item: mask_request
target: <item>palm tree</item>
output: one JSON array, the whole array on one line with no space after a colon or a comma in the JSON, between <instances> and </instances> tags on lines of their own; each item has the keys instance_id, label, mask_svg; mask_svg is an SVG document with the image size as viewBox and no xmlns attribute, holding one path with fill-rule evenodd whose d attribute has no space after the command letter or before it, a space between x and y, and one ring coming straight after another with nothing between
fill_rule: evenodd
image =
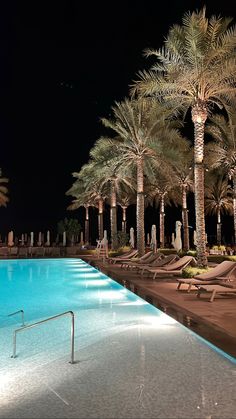
<instances>
[{"instance_id":1,"label":"palm tree","mask_svg":"<svg viewBox=\"0 0 236 419\"><path fill-rule=\"evenodd\" d=\"M9 197L6 195L9 193L8 188L4 185L9 182L9 179L5 177L2 177L2 171L0 168L0 206L6 206L9 201Z\"/></svg>"},{"instance_id":2,"label":"palm tree","mask_svg":"<svg viewBox=\"0 0 236 419\"><path fill-rule=\"evenodd\" d=\"M232 213L233 211L232 193L232 189L228 182L228 181L225 177L218 173L215 173L210 175L210 176L206 178L205 199L205 208L206 214L212 214L217 216L217 245L221 244L221 213Z\"/></svg>"},{"instance_id":3,"label":"palm tree","mask_svg":"<svg viewBox=\"0 0 236 419\"><path fill-rule=\"evenodd\" d=\"M236 29L231 24L233 19L213 16L207 19L205 6L200 12L187 13L183 16L182 25L173 25L170 29L163 47L158 50L146 50L146 56L156 55L157 61L152 67L150 71L139 72L139 79L133 87L133 92L145 96L153 96L160 99L167 107L171 106L177 112L182 112L185 118L187 110L191 108L192 121L194 125L194 172L197 252L198 264L203 267L207 265L205 234L204 203L204 133L205 123L209 113L209 109L213 110L216 106L228 110L230 104L235 101L236 83L236 62L235 58L236 36Z\"/></svg>"},{"instance_id":4,"label":"palm tree","mask_svg":"<svg viewBox=\"0 0 236 419\"><path fill-rule=\"evenodd\" d=\"M168 175L166 176L160 176L155 179L154 183L150 183L147 187L146 193L147 197L147 202L154 203L157 207L159 204L159 226L160 230L159 239L161 248L164 248L165 242L165 206L174 203L176 206L178 202L178 195L173 187L173 183Z\"/></svg>"},{"instance_id":5,"label":"palm tree","mask_svg":"<svg viewBox=\"0 0 236 419\"><path fill-rule=\"evenodd\" d=\"M75 173L74 175L84 186L87 191L85 195L89 200L90 204L93 199L93 205L98 206L98 216L99 238L103 237L103 203L105 199L109 199L110 205L111 237L111 241L112 249L116 249L117 245L117 195L122 192L130 192L132 188L131 180L126 176L117 163L117 157L119 153L113 140L106 137L102 137L95 142L94 146L90 151L90 161L82 167L79 173ZM79 189L79 200L80 202L82 197L84 200L84 196ZM76 182L73 187L69 190L70 195L76 188ZM73 205L78 204L74 202Z\"/></svg>"},{"instance_id":6,"label":"palm tree","mask_svg":"<svg viewBox=\"0 0 236 419\"><path fill-rule=\"evenodd\" d=\"M122 232L125 233L126 233L126 215L126 211L129 205L135 203L135 200L133 194L121 193L118 197L118 204L122 209Z\"/></svg>"},{"instance_id":7,"label":"palm tree","mask_svg":"<svg viewBox=\"0 0 236 419\"><path fill-rule=\"evenodd\" d=\"M144 211L144 173L152 169L152 165L165 166L163 158L163 145L168 141L168 146L175 142L179 135L175 129L171 129L169 123L165 120L166 114L161 106L157 104L156 100L148 98L141 98L136 100L132 100L126 99L120 103L116 102L114 107L112 107L114 118L110 119L103 118L102 121L105 126L110 128L118 134L120 138L117 142L117 148L119 165L136 172L136 176L137 204L136 208L137 234L137 247L140 257L145 253Z\"/></svg>"},{"instance_id":8,"label":"palm tree","mask_svg":"<svg viewBox=\"0 0 236 419\"><path fill-rule=\"evenodd\" d=\"M188 252L189 249L189 229L188 212L189 212L187 204L187 193L193 190L193 178L192 167L191 167L193 159L193 150L194 149L190 148L178 155L172 160L172 168L173 172L171 176L172 184L176 186L181 192L182 215L183 235L183 249Z\"/></svg>"},{"instance_id":9,"label":"palm tree","mask_svg":"<svg viewBox=\"0 0 236 419\"><path fill-rule=\"evenodd\" d=\"M81 207L85 207L85 244L89 244L90 241L89 236L89 207L96 206L97 202L100 198L100 194L98 194L96 190L92 189L93 188L89 189L85 182L79 178L79 174L75 171L72 175L77 179L73 184L71 188L65 194L75 197L74 198L71 203L67 208L69 210L75 210Z\"/></svg>"},{"instance_id":10,"label":"palm tree","mask_svg":"<svg viewBox=\"0 0 236 419\"><path fill-rule=\"evenodd\" d=\"M214 143L211 142L207 144L206 149L206 155L209 161L209 165L214 168L218 168L219 167L224 169L230 180L232 179L233 187L233 209L234 231L234 241L236 244L236 117L233 109L228 119L221 115L216 115L211 118L209 123L206 128L207 133L210 134L215 141Z\"/></svg>"},{"instance_id":11,"label":"palm tree","mask_svg":"<svg viewBox=\"0 0 236 419\"><path fill-rule=\"evenodd\" d=\"M120 151L117 145L120 140L117 138L118 143L113 139L106 137L100 137L95 143L90 152L91 159L95 165L97 170L95 178L96 179L96 183L101 191L109 197L110 201L111 238L111 245L112 249L117 249L117 197L122 194L132 194L133 188L132 180L128 175L127 169L119 165L120 156Z\"/></svg>"},{"instance_id":12,"label":"palm tree","mask_svg":"<svg viewBox=\"0 0 236 419\"><path fill-rule=\"evenodd\" d=\"M95 164L95 161L91 160L81 168L80 172L73 173L73 176L78 178L74 185L75 189L77 182L83 182L86 192L86 196L91 206L98 208L98 237L100 241L103 237L104 233L103 221L104 207L105 201L107 197L106 193L104 192L99 184L100 174L98 165ZM86 220L88 219L89 213L88 206L85 206L86 210ZM79 189L77 194L79 197L81 193Z\"/></svg>"}]
</instances>

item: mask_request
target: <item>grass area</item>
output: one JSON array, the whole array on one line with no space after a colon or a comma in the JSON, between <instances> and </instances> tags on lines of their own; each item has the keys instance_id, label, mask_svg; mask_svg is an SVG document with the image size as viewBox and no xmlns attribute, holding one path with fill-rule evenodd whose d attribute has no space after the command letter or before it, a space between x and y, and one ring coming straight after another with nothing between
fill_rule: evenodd
<instances>
[{"instance_id":1,"label":"grass area","mask_svg":"<svg viewBox=\"0 0 236 419\"><path fill-rule=\"evenodd\" d=\"M225 260L233 261L236 262L236 255L231 256L229 255L209 255L208 257L208 261L211 262L220 263Z\"/></svg>"},{"instance_id":2,"label":"grass area","mask_svg":"<svg viewBox=\"0 0 236 419\"><path fill-rule=\"evenodd\" d=\"M187 266L183 271L182 276L184 278L191 278L195 276L196 275L200 274L205 273L212 269L213 268L203 268Z\"/></svg>"}]
</instances>

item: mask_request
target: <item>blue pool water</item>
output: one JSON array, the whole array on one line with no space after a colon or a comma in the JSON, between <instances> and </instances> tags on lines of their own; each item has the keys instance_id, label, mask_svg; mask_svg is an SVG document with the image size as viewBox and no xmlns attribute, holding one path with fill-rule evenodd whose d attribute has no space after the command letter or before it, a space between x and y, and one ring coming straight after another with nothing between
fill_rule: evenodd
<instances>
[{"instance_id":1,"label":"blue pool water","mask_svg":"<svg viewBox=\"0 0 236 419\"><path fill-rule=\"evenodd\" d=\"M40 260L0 260L0 276L1 280L0 297L0 327L16 328L20 326L21 314L8 318L8 314L21 309L25 311L25 320L27 324L70 310L77 314L76 329L83 339L81 343L85 343L85 337L82 332L90 339L94 339L100 328L100 333L108 333L108 324L112 328L117 322L117 315L119 311L119 325L137 324L144 321L158 323L166 322L181 328L184 327L162 312L85 262L79 259L44 259ZM43 326L43 331L29 332L34 340L34 334L44 334L48 333L45 329L53 329L53 340L57 341L57 333L60 341L65 328L70 329L66 325L70 321L67 319L60 319L57 324ZM236 360L203 339L199 337L200 340L233 362ZM192 332L185 330L187 334Z\"/></svg>"},{"instance_id":2,"label":"blue pool water","mask_svg":"<svg viewBox=\"0 0 236 419\"><path fill-rule=\"evenodd\" d=\"M98 418L189 418L236 418L235 412L236 360L198 336L170 317L80 259L45 259L40 260L0 260L0 417L7 418ZM69 364L70 356L70 317L64 317L17 334L17 358L11 358L13 347L12 343L13 331L21 325L21 316L8 317L8 314L24 308L26 324L30 324L69 310L75 312L75 365Z\"/></svg>"}]
</instances>

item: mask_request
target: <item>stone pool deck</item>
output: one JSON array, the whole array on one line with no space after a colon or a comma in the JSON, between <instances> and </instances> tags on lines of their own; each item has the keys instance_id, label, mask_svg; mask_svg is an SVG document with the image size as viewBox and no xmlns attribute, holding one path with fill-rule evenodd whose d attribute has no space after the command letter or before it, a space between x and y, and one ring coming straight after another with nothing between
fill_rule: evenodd
<instances>
[{"instance_id":1,"label":"stone pool deck","mask_svg":"<svg viewBox=\"0 0 236 419\"><path fill-rule=\"evenodd\" d=\"M134 271L122 269L119 264L111 264L106 261L95 258L80 256L87 261L109 276L158 308L162 310L198 334L214 344L232 356L236 357L236 296L217 296L213 302L209 302L209 294L203 295L200 299L196 297L196 289L187 294L184 284L177 292L177 282L175 277L167 278L168 277L159 278L154 281L146 277L142 277Z\"/></svg>"}]
</instances>

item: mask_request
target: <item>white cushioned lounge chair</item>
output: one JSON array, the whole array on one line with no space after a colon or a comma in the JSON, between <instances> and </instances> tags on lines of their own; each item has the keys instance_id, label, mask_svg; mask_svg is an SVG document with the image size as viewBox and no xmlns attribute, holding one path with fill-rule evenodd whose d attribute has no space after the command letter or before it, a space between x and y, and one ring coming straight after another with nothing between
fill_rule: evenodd
<instances>
[{"instance_id":1,"label":"white cushioned lounge chair","mask_svg":"<svg viewBox=\"0 0 236 419\"><path fill-rule=\"evenodd\" d=\"M197 263L196 259L192 256L188 256L186 255L181 258L175 262L162 267L153 267L147 268L147 272L153 274L153 278L154 280L157 276L161 277L162 276L181 275L183 270L186 266L191 265L195 266L198 264Z\"/></svg>"},{"instance_id":2,"label":"white cushioned lounge chair","mask_svg":"<svg viewBox=\"0 0 236 419\"><path fill-rule=\"evenodd\" d=\"M158 252L154 253L151 251L146 254L138 259L139 260L129 261L125 261L121 263L121 267L129 269L130 268L138 268L144 265L144 264L146 265L154 263L154 262L163 258L164 258L164 255L162 253Z\"/></svg>"},{"instance_id":3,"label":"white cushioned lounge chair","mask_svg":"<svg viewBox=\"0 0 236 419\"><path fill-rule=\"evenodd\" d=\"M151 264L144 264L138 267L138 270L141 275L143 275L147 272L149 275L149 268L162 268L165 266L171 265L172 264L181 258L176 254L171 254L169 255L168 255L153 261Z\"/></svg>"},{"instance_id":4,"label":"white cushioned lounge chair","mask_svg":"<svg viewBox=\"0 0 236 419\"><path fill-rule=\"evenodd\" d=\"M230 261L223 261L215 267L205 273L196 275L192 278L178 278L177 281L178 283L177 290L179 290L183 284L188 285L187 292L190 292L193 286L205 285L210 284L218 284L222 282L228 282L236 279L236 262Z\"/></svg>"}]
</instances>

